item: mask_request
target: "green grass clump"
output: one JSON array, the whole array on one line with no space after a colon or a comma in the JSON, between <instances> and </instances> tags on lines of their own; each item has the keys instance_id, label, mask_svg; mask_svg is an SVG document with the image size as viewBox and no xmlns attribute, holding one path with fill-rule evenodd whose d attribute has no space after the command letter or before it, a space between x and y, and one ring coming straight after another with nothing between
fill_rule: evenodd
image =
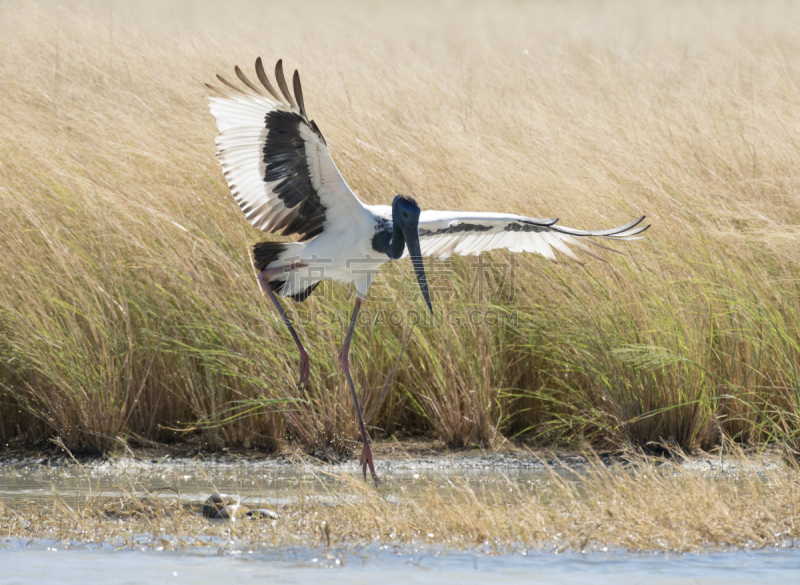
<instances>
[{"instance_id":1,"label":"green grass clump","mask_svg":"<svg viewBox=\"0 0 800 585\"><path fill-rule=\"evenodd\" d=\"M643 239L582 267L499 253L483 257L487 272L469 257L431 266L442 274L434 294L436 320L414 326L386 316L423 310L407 265L390 266L372 289L350 356L374 437L408 432L435 435L450 446L493 445L507 437L611 446L713 448L728 437L744 442L778 442L800 452L798 184L797 38L784 5L705 3L674 11L670 4L582 6L583 21L562 5L493 6L488 21L476 4L455 10L419 40L419 23L440 17L428 4L341 9L320 4L311 12L249 4L247 16L190 14L158 5L128 4L123 18L100 2L66 13L55 5L0 5L9 34L2 37L0 147L0 247L0 437L32 445L58 435L70 449L103 450L128 434L150 441L178 441L189 428L211 448L238 446L277 449L289 442L326 458L348 457L358 436L346 387L335 358L351 310L351 290L329 283L303 305L289 305L312 356L312 380L305 395L295 390L298 368L295 346L256 286L248 247L265 236L250 228L230 195L214 155L215 126L206 106L203 82L262 56L302 68L308 110L326 135L336 162L354 190L368 203L386 203L398 192L414 193L424 208L517 212L584 228L613 226L646 212L653 226ZM396 362L398 368L388 394L380 393ZM258 22L274 23L267 38Z\"/></svg>"}]
</instances>

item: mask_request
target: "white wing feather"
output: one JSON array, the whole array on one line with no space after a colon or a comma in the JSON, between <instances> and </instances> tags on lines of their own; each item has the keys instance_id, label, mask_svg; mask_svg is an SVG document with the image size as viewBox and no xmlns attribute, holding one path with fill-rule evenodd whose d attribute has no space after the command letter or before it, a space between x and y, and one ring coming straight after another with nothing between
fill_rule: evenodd
<instances>
[{"instance_id":1,"label":"white wing feather","mask_svg":"<svg viewBox=\"0 0 800 585\"><path fill-rule=\"evenodd\" d=\"M523 252L538 253L552 261L557 261L555 250L573 261L581 262L569 246L577 248L593 257L597 257L579 238L599 238L618 240L638 239L638 235L650 226L639 226L644 217L617 228L598 231L583 231L556 225L557 219L539 219L509 214L472 212L434 211L423 211L420 216L419 229L421 251L423 256L432 256L442 259L454 255L475 255L491 250L504 248L516 253ZM585 242L606 248L590 239ZM403 257L409 256L407 249Z\"/></svg>"}]
</instances>

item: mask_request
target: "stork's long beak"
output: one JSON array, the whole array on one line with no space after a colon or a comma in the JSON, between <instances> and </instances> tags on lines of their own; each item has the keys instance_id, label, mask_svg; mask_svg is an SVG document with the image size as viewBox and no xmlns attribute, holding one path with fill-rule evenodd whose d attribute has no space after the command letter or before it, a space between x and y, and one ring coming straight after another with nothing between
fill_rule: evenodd
<instances>
[{"instance_id":1,"label":"stork's long beak","mask_svg":"<svg viewBox=\"0 0 800 585\"><path fill-rule=\"evenodd\" d=\"M416 223L403 230L404 235L409 252L416 274L417 278L422 294L431 313L433 313L431 303L426 276L424 270L424 266L421 251L418 232L418 227Z\"/></svg>"}]
</instances>

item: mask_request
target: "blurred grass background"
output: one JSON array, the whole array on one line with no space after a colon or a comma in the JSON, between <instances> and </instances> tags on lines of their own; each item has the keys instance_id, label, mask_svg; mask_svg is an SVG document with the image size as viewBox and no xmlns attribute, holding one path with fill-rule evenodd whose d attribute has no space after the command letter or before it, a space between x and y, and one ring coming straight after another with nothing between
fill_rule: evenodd
<instances>
[{"instance_id":1,"label":"blurred grass background","mask_svg":"<svg viewBox=\"0 0 800 585\"><path fill-rule=\"evenodd\" d=\"M162 442L200 439L205 446L278 449L291 444L325 457L347 457L358 438L352 408L336 358L351 306L346 286L327 283L302 306L301 333L312 356L312 379L305 396L295 392L298 364L295 346L256 285L248 247L265 236L249 226L230 195L214 155L215 128L203 83L240 65L247 73L257 56L301 70L308 113L317 121L346 180L366 203L388 203L397 192L412 193L424 208L501 211L560 218L566 226L605 229L646 213L653 226L642 241L617 246L625 255L606 254L608 265L588 258L585 266L549 263L539 256L515 256L514 292L481 303L474 293L475 258L455 259L449 264L449 292L434 299L437 311L464 316L488 307L515 317L495 324L443 321L415 327L385 402L376 401L409 327L379 319L357 329L351 359L374 437L426 435L452 446L493 446L512 436L535 445L588 443L601 448L670 446L712 449L728 438L748 444L775 442L800 451L799 242L800 6L778 2L462 2L453 3L69 2L0 3L0 378L0 436L5 444L36 445L58 435L71 450L103 451L120 437ZM402 263L381 276L364 309L417 310L409 267ZM508 253L484 258L495 267L511 262Z\"/></svg>"}]
</instances>

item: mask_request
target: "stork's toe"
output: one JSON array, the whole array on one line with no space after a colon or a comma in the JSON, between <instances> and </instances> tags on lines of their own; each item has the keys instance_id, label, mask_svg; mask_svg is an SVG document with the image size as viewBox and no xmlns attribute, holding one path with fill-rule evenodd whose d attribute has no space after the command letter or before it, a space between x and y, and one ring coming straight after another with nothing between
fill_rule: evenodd
<instances>
[{"instance_id":1,"label":"stork's toe","mask_svg":"<svg viewBox=\"0 0 800 585\"><path fill-rule=\"evenodd\" d=\"M373 480L374 480L376 487L380 484L380 480L377 475L374 468L373 458L370 446L367 440L362 447L361 462L364 480L366 481L367 466L369 469Z\"/></svg>"}]
</instances>

